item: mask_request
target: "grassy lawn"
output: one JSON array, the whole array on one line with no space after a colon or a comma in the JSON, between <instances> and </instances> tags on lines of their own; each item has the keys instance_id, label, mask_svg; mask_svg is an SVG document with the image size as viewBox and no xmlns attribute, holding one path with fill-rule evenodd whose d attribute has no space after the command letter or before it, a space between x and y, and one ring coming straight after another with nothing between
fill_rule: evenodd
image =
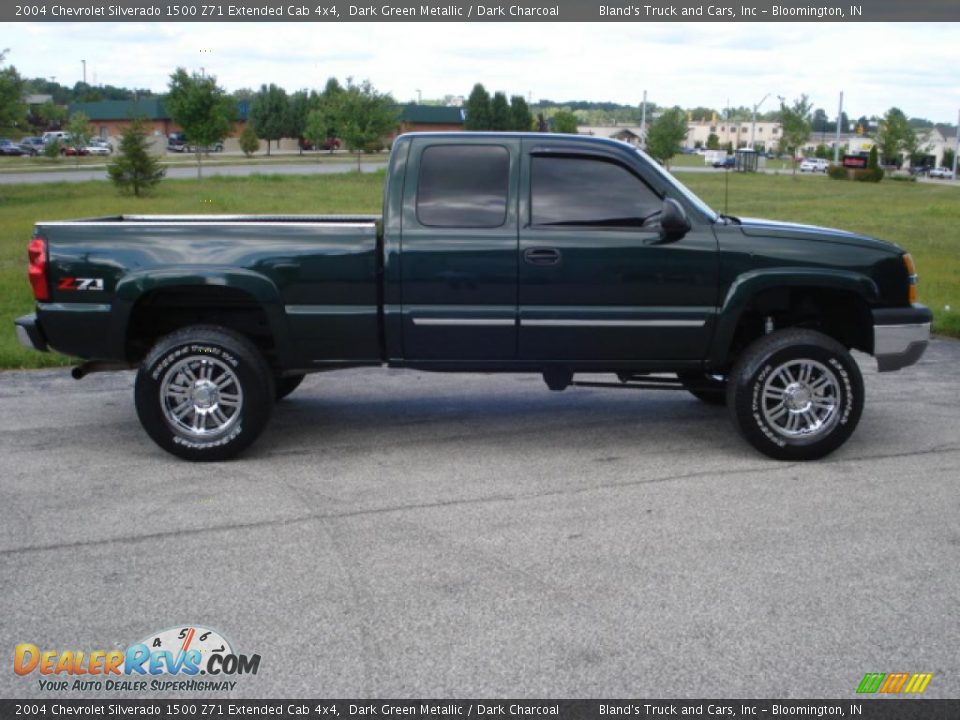
<instances>
[{"instance_id":1,"label":"grassy lawn","mask_svg":"<svg viewBox=\"0 0 960 720\"><path fill-rule=\"evenodd\" d=\"M71 362L57 355L32 352L20 347L10 324L16 316L31 312L33 303L26 277L26 246L34 221L129 213L374 213L379 211L384 173L360 175L356 173L334 175L223 177L194 180L165 180L152 197L141 199L121 197L104 181L0 187L0 368L64 365ZM856 231L898 243L914 255L920 276L919 297L935 311L935 331L960 337L960 203L960 188L888 181L877 184L832 181L822 176L752 175L729 173L729 213L824 225ZM724 210L724 174L685 174L680 179L718 211Z\"/></svg>"}]
</instances>

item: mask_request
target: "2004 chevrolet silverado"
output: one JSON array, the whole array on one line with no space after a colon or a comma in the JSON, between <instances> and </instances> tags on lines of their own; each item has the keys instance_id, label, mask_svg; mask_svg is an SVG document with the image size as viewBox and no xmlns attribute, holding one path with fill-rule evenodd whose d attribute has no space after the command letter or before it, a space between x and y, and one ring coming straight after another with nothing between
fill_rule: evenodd
<instances>
[{"instance_id":1,"label":"2004 chevrolet silverado","mask_svg":"<svg viewBox=\"0 0 960 720\"><path fill-rule=\"evenodd\" d=\"M619 142L586 137L531 134L434 133L402 135L395 141L387 172L382 216L122 216L37 224L29 248L29 277L37 302L35 314L16 319L16 330L26 346L83 358L73 375L136 366L135 401L142 426L160 447L189 460L224 460L247 448L263 430L275 401L291 392L308 372L371 365L427 370L541 373L552 391L580 384L626 387L683 387L705 402L727 405L734 426L751 445L775 459L819 459L844 443L859 423L865 387L851 348L875 355L880 372L915 364L927 347L932 313L915 303L916 277L911 257L893 244L847 232L717 214L641 152ZM612 373L610 383L577 382L577 373Z\"/></svg>"}]
</instances>

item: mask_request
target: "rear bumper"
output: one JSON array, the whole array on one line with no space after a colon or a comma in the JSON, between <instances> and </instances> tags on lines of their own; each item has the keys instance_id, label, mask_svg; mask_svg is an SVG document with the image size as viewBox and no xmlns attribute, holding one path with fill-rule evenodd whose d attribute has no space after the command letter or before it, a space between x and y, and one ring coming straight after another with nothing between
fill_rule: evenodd
<instances>
[{"instance_id":1,"label":"rear bumper","mask_svg":"<svg viewBox=\"0 0 960 720\"><path fill-rule=\"evenodd\" d=\"M34 350L46 352L49 348L41 329L35 313L17 318L14 323L17 336L19 341L23 346Z\"/></svg>"},{"instance_id":2,"label":"rear bumper","mask_svg":"<svg viewBox=\"0 0 960 720\"><path fill-rule=\"evenodd\" d=\"M872 311L874 328L874 352L880 372L895 371L914 364L919 360L925 351L929 342L932 314L930 310L922 305L917 304L907 308L882 309Z\"/></svg>"}]
</instances>

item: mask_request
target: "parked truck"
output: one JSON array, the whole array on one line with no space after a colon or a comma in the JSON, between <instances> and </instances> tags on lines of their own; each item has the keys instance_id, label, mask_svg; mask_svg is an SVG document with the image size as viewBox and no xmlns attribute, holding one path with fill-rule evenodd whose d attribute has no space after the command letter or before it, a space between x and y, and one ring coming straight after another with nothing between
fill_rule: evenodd
<instances>
[{"instance_id":1,"label":"parked truck","mask_svg":"<svg viewBox=\"0 0 960 720\"><path fill-rule=\"evenodd\" d=\"M263 430L275 401L293 391L307 373L362 366L383 366L435 371L538 372L552 391L575 385L684 388L706 403L727 405L734 427L758 450L776 459L819 459L844 443L859 422L865 390L853 349L875 356L880 371L894 371L917 362L927 346L932 313L915 302L917 276L909 254L886 242L848 232L717 214L641 151L616 141L587 137L536 134L424 133L397 137L388 163L382 216L119 216L37 224L29 244L29 275L37 312L15 321L22 343L82 359L73 374L136 367L135 405L144 430L163 449L188 460L224 460L247 448ZM610 382L576 379L585 373L609 373Z\"/></svg>"}]
</instances>

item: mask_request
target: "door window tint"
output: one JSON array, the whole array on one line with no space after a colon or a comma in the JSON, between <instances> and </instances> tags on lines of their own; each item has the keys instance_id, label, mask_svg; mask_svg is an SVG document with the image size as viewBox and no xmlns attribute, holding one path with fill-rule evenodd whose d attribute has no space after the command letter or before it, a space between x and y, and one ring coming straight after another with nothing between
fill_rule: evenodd
<instances>
[{"instance_id":1,"label":"door window tint","mask_svg":"<svg viewBox=\"0 0 960 720\"><path fill-rule=\"evenodd\" d=\"M421 157L417 203L417 218L424 226L483 228L499 227L505 222L509 180L509 153L505 147L492 145L439 145L426 148Z\"/></svg>"},{"instance_id":2,"label":"door window tint","mask_svg":"<svg viewBox=\"0 0 960 720\"><path fill-rule=\"evenodd\" d=\"M544 225L636 227L641 225L661 208L661 200L644 182L621 165L600 159L533 156L532 163L531 217L533 225Z\"/></svg>"}]
</instances>

